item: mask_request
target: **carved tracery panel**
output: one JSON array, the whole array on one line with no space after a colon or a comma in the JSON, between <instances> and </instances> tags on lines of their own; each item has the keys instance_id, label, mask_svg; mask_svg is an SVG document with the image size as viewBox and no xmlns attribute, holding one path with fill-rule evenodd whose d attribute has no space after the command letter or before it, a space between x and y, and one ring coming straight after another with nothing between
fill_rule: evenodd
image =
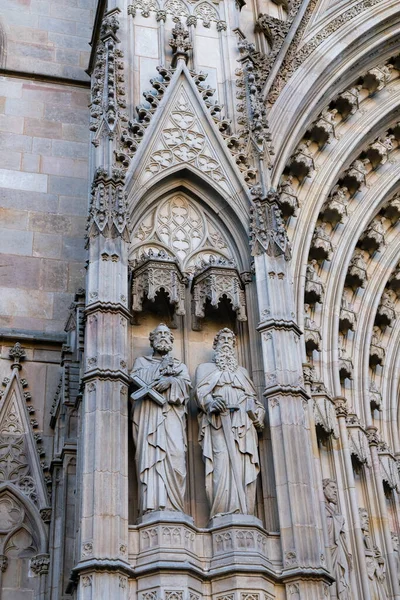
<instances>
[{"instance_id":1,"label":"carved tracery panel","mask_svg":"<svg viewBox=\"0 0 400 600\"><path fill-rule=\"evenodd\" d=\"M206 265L221 260L233 260L233 255L225 235L202 209L199 205L195 204L182 194L176 194L150 210L140 221L133 231L131 260L136 264L147 252L152 251L156 256L161 251L165 252L170 259L175 259L182 271L192 275L197 269L202 268Z\"/></svg>"}]
</instances>

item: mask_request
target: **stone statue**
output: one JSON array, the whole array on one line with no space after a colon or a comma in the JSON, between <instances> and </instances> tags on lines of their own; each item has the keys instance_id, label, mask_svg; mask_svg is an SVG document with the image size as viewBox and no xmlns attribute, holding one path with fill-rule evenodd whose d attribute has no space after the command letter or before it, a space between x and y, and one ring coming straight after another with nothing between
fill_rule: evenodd
<instances>
[{"instance_id":1,"label":"stone statue","mask_svg":"<svg viewBox=\"0 0 400 600\"><path fill-rule=\"evenodd\" d=\"M186 404L191 384L187 368L184 364L171 356L174 338L169 328L161 323L149 335L150 344L153 350L153 356L137 357L130 375L136 390L131 396L132 404L133 435L136 451L135 457L139 484L140 514L157 510L184 511L184 499L186 479Z\"/></svg>"},{"instance_id":2,"label":"stone statue","mask_svg":"<svg viewBox=\"0 0 400 600\"><path fill-rule=\"evenodd\" d=\"M399 583L400 585L400 563L399 542L399 537L397 533L395 532L391 532L391 536L393 545L393 552L395 560L397 577Z\"/></svg>"},{"instance_id":3,"label":"stone statue","mask_svg":"<svg viewBox=\"0 0 400 600\"><path fill-rule=\"evenodd\" d=\"M202 447L206 470L206 492L211 508L210 517L236 513L253 515L255 506L256 480L259 472L258 441L257 431L262 430L265 410L262 404L257 400L255 388L246 369L238 365L234 350L236 341L234 333L230 329L224 328L217 333L214 340L215 362L200 364L196 373L196 398L201 411L199 416L200 428L199 437Z\"/></svg>"},{"instance_id":4,"label":"stone statue","mask_svg":"<svg viewBox=\"0 0 400 600\"><path fill-rule=\"evenodd\" d=\"M323 489L326 502L325 506L330 550L331 552L332 572L336 580L336 595L339 600L349 600L352 598L350 584L350 571L352 568L352 558L348 548L345 530L344 528L345 520L338 510L338 497L337 482L333 479L323 479Z\"/></svg>"},{"instance_id":5,"label":"stone statue","mask_svg":"<svg viewBox=\"0 0 400 600\"><path fill-rule=\"evenodd\" d=\"M369 518L367 510L364 508L359 508L361 530L363 534L367 571L370 582L371 600L387 600L387 594L385 584L386 575L385 570L385 562L382 556L381 552L377 546L373 544L370 534L369 527Z\"/></svg>"}]
</instances>

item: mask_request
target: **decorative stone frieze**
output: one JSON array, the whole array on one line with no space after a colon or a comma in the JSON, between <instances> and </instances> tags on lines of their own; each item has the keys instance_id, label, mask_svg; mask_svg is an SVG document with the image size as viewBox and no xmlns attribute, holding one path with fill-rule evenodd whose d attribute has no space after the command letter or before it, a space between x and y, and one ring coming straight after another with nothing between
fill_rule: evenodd
<instances>
[{"instance_id":1,"label":"decorative stone frieze","mask_svg":"<svg viewBox=\"0 0 400 600\"><path fill-rule=\"evenodd\" d=\"M331 223L334 227L337 223L343 222L344 218L348 216L347 207L349 196L348 188L345 186L336 185L333 189L328 199L323 206L320 213L322 219L327 222Z\"/></svg>"},{"instance_id":2,"label":"decorative stone frieze","mask_svg":"<svg viewBox=\"0 0 400 600\"><path fill-rule=\"evenodd\" d=\"M333 251L332 243L329 235L326 230L326 226L322 224L316 227L313 235L310 248L309 257L316 260L320 262L327 261L331 260Z\"/></svg>"},{"instance_id":3,"label":"decorative stone frieze","mask_svg":"<svg viewBox=\"0 0 400 600\"><path fill-rule=\"evenodd\" d=\"M291 255L290 243L288 239L286 230L279 206L279 194L271 190L263 200L259 198L254 200L254 204L250 209L250 240L253 256L264 252L271 257L283 256L285 260L289 260Z\"/></svg>"},{"instance_id":4,"label":"decorative stone frieze","mask_svg":"<svg viewBox=\"0 0 400 600\"><path fill-rule=\"evenodd\" d=\"M324 298L324 287L320 278L318 275L317 270L318 264L316 259L313 259L308 263L306 272L305 293L305 302L308 304L313 305L317 302L322 303Z\"/></svg>"},{"instance_id":5,"label":"decorative stone frieze","mask_svg":"<svg viewBox=\"0 0 400 600\"><path fill-rule=\"evenodd\" d=\"M185 315L185 288L187 283L187 279L182 273L176 261L172 260L167 256L152 256L149 252L143 260L132 270L132 310L135 312L141 312L143 307L143 301L145 297L151 301L155 300L157 292L164 290L168 295L170 303L175 306L175 311L178 316Z\"/></svg>"},{"instance_id":6,"label":"decorative stone frieze","mask_svg":"<svg viewBox=\"0 0 400 600\"><path fill-rule=\"evenodd\" d=\"M311 141L303 141L298 147L296 151L292 157L289 162L288 168L288 172L299 180L300 184L305 178L310 176L315 167L313 157L309 148Z\"/></svg>"},{"instance_id":7,"label":"decorative stone frieze","mask_svg":"<svg viewBox=\"0 0 400 600\"><path fill-rule=\"evenodd\" d=\"M345 281L347 286L353 289L357 289L358 287L365 288L368 277L367 272L367 266L365 261L363 252L359 249L356 249L354 254L350 262L348 271L346 277Z\"/></svg>"},{"instance_id":8,"label":"decorative stone frieze","mask_svg":"<svg viewBox=\"0 0 400 600\"><path fill-rule=\"evenodd\" d=\"M381 340L381 332L379 326L373 326L373 333L371 338L371 342L369 356L369 363L372 368L374 368L378 365L382 365L384 361L385 355L385 350L382 345Z\"/></svg>"},{"instance_id":9,"label":"decorative stone frieze","mask_svg":"<svg viewBox=\"0 0 400 600\"><path fill-rule=\"evenodd\" d=\"M392 326L397 317L396 310L395 311L396 303L396 295L394 291L390 289L386 289L383 294L379 305L375 319L376 324L381 327Z\"/></svg>"},{"instance_id":10,"label":"decorative stone frieze","mask_svg":"<svg viewBox=\"0 0 400 600\"><path fill-rule=\"evenodd\" d=\"M360 421L356 414L352 413L349 413L346 420L349 440L349 448L350 452L358 461L362 465L371 466L370 452L365 428L361 425Z\"/></svg>"},{"instance_id":11,"label":"decorative stone frieze","mask_svg":"<svg viewBox=\"0 0 400 600\"><path fill-rule=\"evenodd\" d=\"M192 285L192 289L194 308L194 316L198 319L203 319L205 315L205 306L208 299L212 307L216 308L224 295L231 301L233 310L236 312L238 321L247 321L245 293L243 283L236 269L232 267L221 265L220 266L211 264L196 274L193 279Z\"/></svg>"},{"instance_id":12,"label":"decorative stone frieze","mask_svg":"<svg viewBox=\"0 0 400 600\"><path fill-rule=\"evenodd\" d=\"M385 229L383 225L383 220L380 218L375 218L371 223L363 234L360 238L360 246L365 250L371 255L375 252L380 250L385 243Z\"/></svg>"}]
</instances>

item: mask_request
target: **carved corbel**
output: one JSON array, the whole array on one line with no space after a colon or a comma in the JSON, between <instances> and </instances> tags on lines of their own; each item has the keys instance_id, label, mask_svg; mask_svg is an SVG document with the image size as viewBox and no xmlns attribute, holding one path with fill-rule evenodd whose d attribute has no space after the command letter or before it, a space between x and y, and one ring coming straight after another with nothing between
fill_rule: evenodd
<instances>
[{"instance_id":1,"label":"carved corbel","mask_svg":"<svg viewBox=\"0 0 400 600\"><path fill-rule=\"evenodd\" d=\"M370 70L364 75L363 80L363 87L367 89L371 95L383 89L387 84L390 81L391 73L394 67L390 64L389 64L376 67Z\"/></svg>"},{"instance_id":2,"label":"carved corbel","mask_svg":"<svg viewBox=\"0 0 400 600\"><path fill-rule=\"evenodd\" d=\"M369 363L372 368L374 368L378 365L382 365L384 361L385 355L385 351L381 343L380 337L380 328L377 326L373 326L373 333L371 339L370 351L369 356Z\"/></svg>"},{"instance_id":3,"label":"carved corbel","mask_svg":"<svg viewBox=\"0 0 400 600\"><path fill-rule=\"evenodd\" d=\"M298 199L292 184L293 180L293 176L291 175L282 182L279 188L279 205L282 211L282 215L286 218L292 216L296 216L299 205Z\"/></svg>"},{"instance_id":4,"label":"carved corbel","mask_svg":"<svg viewBox=\"0 0 400 600\"><path fill-rule=\"evenodd\" d=\"M201 328L201 320L205 315L205 306L208 299L215 309L224 295L231 301L233 310L235 311L239 321L246 321L246 303L244 287L243 283L237 271L234 267L209 265L194 276L192 286L194 317L193 329L197 330Z\"/></svg>"},{"instance_id":5,"label":"carved corbel","mask_svg":"<svg viewBox=\"0 0 400 600\"><path fill-rule=\"evenodd\" d=\"M35 575L45 575L49 572L50 558L49 554L39 554L32 558L30 563L31 569Z\"/></svg>"},{"instance_id":6,"label":"carved corbel","mask_svg":"<svg viewBox=\"0 0 400 600\"><path fill-rule=\"evenodd\" d=\"M317 263L316 259L312 259L307 266L306 274L305 291L305 302L308 304L313 305L317 302L323 303L324 293L324 288L321 280L318 275L317 270Z\"/></svg>"},{"instance_id":7,"label":"carved corbel","mask_svg":"<svg viewBox=\"0 0 400 600\"><path fill-rule=\"evenodd\" d=\"M347 187L336 185L333 189L330 196L323 206L320 213L323 220L329 222L333 225L343 221L346 216L347 218L347 207L349 195Z\"/></svg>"},{"instance_id":8,"label":"carved corbel","mask_svg":"<svg viewBox=\"0 0 400 600\"><path fill-rule=\"evenodd\" d=\"M318 144L320 150L324 145L330 142L335 136L335 118L338 111L336 108L332 109L326 108L321 113L318 119L313 124L309 132L311 140Z\"/></svg>"},{"instance_id":9,"label":"carved corbel","mask_svg":"<svg viewBox=\"0 0 400 600\"><path fill-rule=\"evenodd\" d=\"M397 317L395 309L395 304L396 296L395 292L388 288L383 294L376 315L375 322L379 327L391 326Z\"/></svg>"},{"instance_id":10,"label":"carved corbel","mask_svg":"<svg viewBox=\"0 0 400 600\"><path fill-rule=\"evenodd\" d=\"M310 252L309 254L310 258L315 259L320 262L327 261L331 260L333 251L332 243L324 225L318 225L315 229L311 243Z\"/></svg>"},{"instance_id":11,"label":"carved corbel","mask_svg":"<svg viewBox=\"0 0 400 600\"><path fill-rule=\"evenodd\" d=\"M382 219L376 217L362 235L360 239L360 246L365 250L371 255L375 252L380 250L385 243L385 230Z\"/></svg>"},{"instance_id":12,"label":"carved corbel","mask_svg":"<svg viewBox=\"0 0 400 600\"><path fill-rule=\"evenodd\" d=\"M353 371L353 364L351 359L342 347L339 351L339 358L338 362L339 370L339 374L341 382L343 383L345 379L352 379Z\"/></svg>"},{"instance_id":13,"label":"carved corbel","mask_svg":"<svg viewBox=\"0 0 400 600\"><path fill-rule=\"evenodd\" d=\"M341 304L341 308L339 318L339 328L342 333L346 334L350 330L354 331L357 318L352 306L348 301L344 293L342 297Z\"/></svg>"},{"instance_id":14,"label":"carved corbel","mask_svg":"<svg viewBox=\"0 0 400 600\"><path fill-rule=\"evenodd\" d=\"M312 355L314 350L320 352L321 350L321 336L320 329L315 322L311 317L309 313L310 307L305 303L304 333L305 343L306 347L306 351L308 355Z\"/></svg>"},{"instance_id":15,"label":"carved corbel","mask_svg":"<svg viewBox=\"0 0 400 600\"><path fill-rule=\"evenodd\" d=\"M132 276L132 309L134 313L140 313L143 309L143 301L146 296L149 301L154 301L158 292L163 289L168 295L170 304L174 305L176 315L181 316L185 314L185 288L187 280L180 270L176 262L165 256L156 256L151 253L144 255L138 265L133 269Z\"/></svg>"},{"instance_id":16,"label":"carved corbel","mask_svg":"<svg viewBox=\"0 0 400 600\"><path fill-rule=\"evenodd\" d=\"M346 285L354 289L360 287L364 288L366 284L368 278L367 273L367 267L362 250L357 249L354 254L350 262L348 272L346 278Z\"/></svg>"},{"instance_id":17,"label":"carved corbel","mask_svg":"<svg viewBox=\"0 0 400 600\"><path fill-rule=\"evenodd\" d=\"M295 177L301 182L307 177L311 174L315 167L313 158L309 149L310 141L301 143L292 157L288 168L290 173Z\"/></svg>"},{"instance_id":18,"label":"carved corbel","mask_svg":"<svg viewBox=\"0 0 400 600\"><path fill-rule=\"evenodd\" d=\"M391 221L392 225L395 225L400 218L400 196L396 194L386 205L383 210L386 218Z\"/></svg>"},{"instance_id":19,"label":"carved corbel","mask_svg":"<svg viewBox=\"0 0 400 600\"><path fill-rule=\"evenodd\" d=\"M349 115L353 115L358 110L359 106L359 98L361 87L361 85L350 88L338 96L334 102L335 107L341 115L343 119L346 119Z\"/></svg>"},{"instance_id":20,"label":"carved corbel","mask_svg":"<svg viewBox=\"0 0 400 600\"><path fill-rule=\"evenodd\" d=\"M354 195L358 191L360 187L366 183L366 178L367 170L366 165L370 161L367 159L361 160L357 158L350 166L341 179L341 183L348 188L351 195Z\"/></svg>"},{"instance_id":21,"label":"carved corbel","mask_svg":"<svg viewBox=\"0 0 400 600\"><path fill-rule=\"evenodd\" d=\"M360 465L365 465L369 467L371 466L370 454L366 431L360 422L360 421L356 414L350 413L346 419L349 441L349 449L351 454L356 458Z\"/></svg>"},{"instance_id":22,"label":"carved corbel","mask_svg":"<svg viewBox=\"0 0 400 600\"><path fill-rule=\"evenodd\" d=\"M392 134L385 137L380 137L372 144L368 148L365 153L371 163L373 169L375 169L379 166L385 164L388 158L388 154L392 151L394 147L393 140L396 137Z\"/></svg>"}]
</instances>

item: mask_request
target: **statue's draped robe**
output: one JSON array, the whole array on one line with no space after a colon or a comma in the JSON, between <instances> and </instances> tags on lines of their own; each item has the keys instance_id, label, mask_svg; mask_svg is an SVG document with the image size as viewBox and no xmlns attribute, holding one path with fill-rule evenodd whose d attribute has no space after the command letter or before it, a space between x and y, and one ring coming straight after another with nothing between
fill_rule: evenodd
<instances>
[{"instance_id":1,"label":"statue's draped robe","mask_svg":"<svg viewBox=\"0 0 400 600\"><path fill-rule=\"evenodd\" d=\"M201 412L199 416L199 439L202 447L206 473L206 494L211 507L210 518L217 515L243 512L241 507L231 461L235 461L246 500L247 514L254 514L255 503L256 481L259 470L258 441L257 432L248 414L247 410L257 411L261 421L266 413L262 405L256 398L256 392L246 369L239 367L234 371L220 370L215 363L204 363L198 367L196 375L196 396ZM235 456L229 455L220 415L207 412L213 400L213 395L222 397L228 406L238 408L228 412L235 446Z\"/></svg>"},{"instance_id":2,"label":"statue's draped robe","mask_svg":"<svg viewBox=\"0 0 400 600\"><path fill-rule=\"evenodd\" d=\"M384 564L378 560L378 556L380 553L378 549L373 543L370 534L364 532L364 540L366 561L367 571L370 582L371 600L387 600L387 594L385 582L386 577Z\"/></svg>"},{"instance_id":3,"label":"statue's draped robe","mask_svg":"<svg viewBox=\"0 0 400 600\"><path fill-rule=\"evenodd\" d=\"M349 554L347 548L344 525L345 521L344 517L340 514L336 512L336 507L332 504L326 502L327 527L332 560L332 568L336 581L336 592L338 600L351 600L349 560Z\"/></svg>"},{"instance_id":4,"label":"statue's draped robe","mask_svg":"<svg viewBox=\"0 0 400 600\"><path fill-rule=\"evenodd\" d=\"M167 400L163 407L147 397L134 402L132 411L133 435L136 451L136 465L140 486L140 514L153 510L174 510L184 512L184 500L186 476L186 450L187 446L186 429L186 403L191 385L189 374L185 365L174 358L173 367L177 375L173 377L172 385L160 394ZM138 376L148 384L161 376L166 361L151 356L137 358L134 364L131 376Z\"/></svg>"}]
</instances>

